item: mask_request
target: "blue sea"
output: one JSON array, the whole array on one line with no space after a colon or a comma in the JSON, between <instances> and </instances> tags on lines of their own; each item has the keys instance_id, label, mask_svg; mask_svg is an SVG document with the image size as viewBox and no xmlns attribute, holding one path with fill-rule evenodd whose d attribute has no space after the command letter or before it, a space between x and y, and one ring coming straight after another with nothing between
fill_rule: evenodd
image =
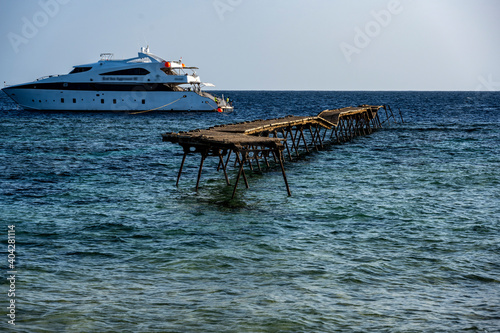
<instances>
[{"instance_id":1,"label":"blue sea","mask_svg":"<svg viewBox=\"0 0 500 333\"><path fill-rule=\"evenodd\" d=\"M224 95L236 101L234 113L105 113L35 112L21 110L2 93L0 97L0 208L3 273L0 330L20 332L500 332L500 92L336 92L224 91ZM198 194L194 191L200 156L189 156L178 188L175 183L183 152L179 146L162 142L161 134L250 120L296 115L317 115L321 110L364 104L389 104L398 115L400 109L405 122L385 124L383 129L344 144L331 146L285 165L292 196L288 197L279 168L249 175L249 190L241 184L234 201L215 160L206 160ZM15 225L15 298L8 298L8 225ZM9 299L15 299L15 327L8 323Z\"/></svg>"}]
</instances>

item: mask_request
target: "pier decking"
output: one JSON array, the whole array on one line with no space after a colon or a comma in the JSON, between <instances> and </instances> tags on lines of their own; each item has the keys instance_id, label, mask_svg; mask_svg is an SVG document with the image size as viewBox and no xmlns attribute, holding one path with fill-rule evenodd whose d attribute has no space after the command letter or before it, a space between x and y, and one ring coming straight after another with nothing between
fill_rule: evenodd
<instances>
[{"instance_id":1,"label":"pier decking","mask_svg":"<svg viewBox=\"0 0 500 333\"><path fill-rule=\"evenodd\" d=\"M285 159L292 161L298 158L300 154L323 148L327 145L349 141L357 136L370 134L391 118L395 118L389 106L379 106L363 105L358 107L351 107L324 111L316 116L290 116L272 119L251 121L233 124L215 126L208 129L185 132L162 134L163 141L180 144L184 152L176 183L178 186L186 158L189 154L200 154L201 158L196 185L196 191L198 191L204 162L207 157L213 157L218 159L217 171L222 169L227 185L231 185L228 173L228 168L231 164L239 169L234 184L233 199L239 183L242 177L248 189L249 186L245 171L245 165L252 171L256 168L261 171L263 167L269 168L273 165L280 166L288 194L291 195L284 166ZM385 112L385 120L381 121L379 113L382 108ZM230 163L233 156L234 162Z\"/></svg>"}]
</instances>

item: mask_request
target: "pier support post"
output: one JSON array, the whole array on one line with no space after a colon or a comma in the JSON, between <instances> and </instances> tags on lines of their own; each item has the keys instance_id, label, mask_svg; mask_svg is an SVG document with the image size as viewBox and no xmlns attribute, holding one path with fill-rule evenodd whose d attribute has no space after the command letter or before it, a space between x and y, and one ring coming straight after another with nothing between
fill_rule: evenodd
<instances>
[{"instance_id":1,"label":"pier support post","mask_svg":"<svg viewBox=\"0 0 500 333\"><path fill-rule=\"evenodd\" d=\"M180 167L178 174L176 185L178 188L180 178L182 173L183 167L188 153L185 150L184 153Z\"/></svg>"},{"instance_id":2,"label":"pier support post","mask_svg":"<svg viewBox=\"0 0 500 333\"><path fill-rule=\"evenodd\" d=\"M280 164L280 165L282 172L282 173L286 187L288 195L289 196L291 196L291 193L287 179L285 170L284 166L283 159L282 151L278 150L277 151L278 156Z\"/></svg>"},{"instance_id":3,"label":"pier support post","mask_svg":"<svg viewBox=\"0 0 500 333\"><path fill-rule=\"evenodd\" d=\"M241 176L243 176L245 182L246 188L249 188L248 182L244 171L244 166L246 162L247 157L247 153L246 152L242 152L242 158L240 161L240 165L239 170L235 183L232 196L232 199L234 199L238 185L239 181Z\"/></svg>"},{"instance_id":4,"label":"pier support post","mask_svg":"<svg viewBox=\"0 0 500 333\"><path fill-rule=\"evenodd\" d=\"M305 148L307 153L309 153L308 145L307 144L304 134L303 130L303 126L300 126L299 128L300 132L300 136L302 137ZM299 136L299 140L300 142L300 138Z\"/></svg>"},{"instance_id":5,"label":"pier support post","mask_svg":"<svg viewBox=\"0 0 500 333\"><path fill-rule=\"evenodd\" d=\"M287 150L287 151L289 158L290 162L292 159L292 158L289 145L288 144L287 134L285 134L289 132L285 132L285 131L282 127L281 131L283 138L284 139L285 139L284 143Z\"/></svg>"},{"instance_id":6,"label":"pier support post","mask_svg":"<svg viewBox=\"0 0 500 333\"><path fill-rule=\"evenodd\" d=\"M198 192L200 180L201 178L202 170L204 162L204 161L208 155L208 153L207 151L203 151L201 154L201 160L198 175L196 186L196 192Z\"/></svg>"},{"instance_id":7,"label":"pier support post","mask_svg":"<svg viewBox=\"0 0 500 333\"><path fill-rule=\"evenodd\" d=\"M231 185L229 180L225 164L224 165L224 161L222 155L223 154L219 154L219 162L221 166L222 164L222 167L226 181L227 185L229 186Z\"/></svg>"},{"instance_id":8,"label":"pier support post","mask_svg":"<svg viewBox=\"0 0 500 333\"><path fill-rule=\"evenodd\" d=\"M404 121L400 108L398 108L400 117L401 118L401 122L404 123Z\"/></svg>"}]
</instances>

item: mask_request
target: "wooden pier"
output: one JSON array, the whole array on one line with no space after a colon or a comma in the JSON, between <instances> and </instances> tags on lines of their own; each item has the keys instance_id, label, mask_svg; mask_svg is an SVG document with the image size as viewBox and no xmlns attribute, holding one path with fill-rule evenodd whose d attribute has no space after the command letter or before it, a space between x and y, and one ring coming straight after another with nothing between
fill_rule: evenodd
<instances>
[{"instance_id":1,"label":"wooden pier","mask_svg":"<svg viewBox=\"0 0 500 333\"><path fill-rule=\"evenodd\" d=\"M323 111L316 116L293 116L264 120L260 120L217 126L202 130L198 129L189 132L167 133L162 135L164 141L179 144L183 149L184 153L178 175L176 185L178 186L187 155L199 154L201 158L196 185L196 191L198 191L204 163L209 156L218 159L217 171L223 171L227 185L231 186L228 170L232 166L238 170L234 184L233 199L239 183L242 177L246 187L250 188L248 182L245 171L245 166L251 171L280 166L288 195L291 195L284 166L285 160L292 161L299 158L301 154L322 149L327 145L338 144L352 140L356 136L366 135L381 127L383 123L395 118L393 113L389 106L380 106L362 105L362 106Z\"/></svg>"}]
</instances>

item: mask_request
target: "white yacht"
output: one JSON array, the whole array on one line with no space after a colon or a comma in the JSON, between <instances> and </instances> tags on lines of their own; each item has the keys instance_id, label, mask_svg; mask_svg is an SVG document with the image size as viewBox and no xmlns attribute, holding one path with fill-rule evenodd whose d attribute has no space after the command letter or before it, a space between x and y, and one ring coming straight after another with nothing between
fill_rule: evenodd
<instances>
[{"instance_id":1,"label":"white yacht","mask_svg":"<svg viewBox=\"0 0 500 333\"><path fill-rule=\"evenodd\" d=\"M137 57L128 59L114 60L112 54L108 53L101 54L101 59L95 63L75 66L70 73L63 75L53 75L40 78L35 81L23 84L8 86L2 90L24 109L31 110L107 111L135 111L139 112L158 111L229 111L233 109L229 100L223 97L217 97L200 89L205 86L214 86L209 83L202 83L195 71L197 67L187 67L180 61L167 61L149 52L149 47L141 49Z\"/></svg>"}]
</instances>

